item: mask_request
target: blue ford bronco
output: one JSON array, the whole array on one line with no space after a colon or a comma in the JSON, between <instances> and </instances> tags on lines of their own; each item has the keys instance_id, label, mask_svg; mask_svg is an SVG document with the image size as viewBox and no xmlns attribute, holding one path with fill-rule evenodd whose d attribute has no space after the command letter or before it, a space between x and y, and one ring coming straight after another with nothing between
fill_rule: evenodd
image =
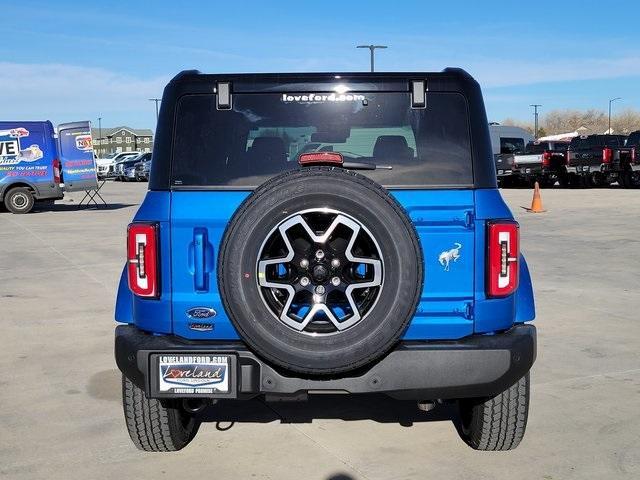
<instances>
[{"instance_id":1,"label":"blue ford bronco","mask_svg":"<svg viewBox=\"0 0 640 480\"><path fill-rule=\"evenodd\" d=\"M528 267L519 250L519 228L497 188L488 126L480 86L463 70L449 68L439 73L271 74L205 75L193 70L180 73L165 88L156 136L148 193L128 229L126 262L116 301L115 357L123 376L123 405L127 428L136 447L148 451L180 450L192 440L199 428L202 410L223 399L303 400L316 393L385 394L398 399L413 400L425 411L442 402L458 406L456 420L461 439L479 451L515 449L524 435L529 406L529 371L536 357L533 292Z\"/></svg>"}]
</instances>

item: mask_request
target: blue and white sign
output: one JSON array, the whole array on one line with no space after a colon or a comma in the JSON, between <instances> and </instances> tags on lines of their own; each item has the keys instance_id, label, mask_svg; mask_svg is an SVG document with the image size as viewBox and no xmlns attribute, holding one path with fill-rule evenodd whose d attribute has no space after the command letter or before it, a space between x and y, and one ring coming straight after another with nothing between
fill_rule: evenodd
<instances>
[{"instance_id":1,"label":"blue and white sign","mask_svg":"<svg viewBox=\"0 0 640 480\"><path fill-rule=\"evenodd\" d=\"M63 179L66 191L84 191L97 189L98 185L97 180L97 173L95 159L93 149L90 122L85 121L58 125L58 139L60 158L62 165Z\"/></svg>"}]
</instances>

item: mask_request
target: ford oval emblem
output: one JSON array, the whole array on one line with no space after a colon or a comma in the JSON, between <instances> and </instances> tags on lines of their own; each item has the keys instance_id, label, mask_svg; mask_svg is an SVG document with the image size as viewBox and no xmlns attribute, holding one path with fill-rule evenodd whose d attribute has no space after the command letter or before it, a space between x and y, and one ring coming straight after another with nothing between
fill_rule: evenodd
<instances>
[{"instance_id":1,"label":"ford oval emblem","mask_svg":"<svg viewBox=\"0 0 640 480\"><path fill-rule=\"evenodd\" d=\"M205 319L214 317L217 313L213 308L207 307L194 307L186 311L186 315L190 318L195 319Z\"/></svg>"}]
</instances>

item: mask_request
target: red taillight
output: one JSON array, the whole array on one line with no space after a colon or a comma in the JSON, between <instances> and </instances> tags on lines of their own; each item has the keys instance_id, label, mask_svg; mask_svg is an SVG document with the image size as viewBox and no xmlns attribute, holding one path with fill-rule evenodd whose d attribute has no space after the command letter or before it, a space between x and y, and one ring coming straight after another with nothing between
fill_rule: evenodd
<instances>
[{"instance_id":1,"label":"red taillight","mask_svg":"<svg viewBox=\"0 0 640 480\"><path fill-rule=\"evenodd\" d=\"M333 164L342 165L343 163L343 156L338 152L311 152L301 154L298 159L298 163L302 166L309 165L335 165Z\"/></svg>"},{"instance_id":2,"label":"red taillight","mask_svg":"<svg viewBox=\"0 0 640 480\"><path fill-rule=\"evenodd\" d=\"M602 159L603 163L610 163L612 160L613 156L613 152L611 148L604 148L602 151Z\"/></svg>"},{"instance_id":3,"label":"red taillight","mask_svg":"<svg viewBox=\"0 0 640 480\"><path fill-rule=\"evenodd\" d=\"M54 159L52 163L53 169L53 173L54 183L58 184L61 183L61 164L59 160L58 159Z\"/></svg>"},{"instance_id":4,"label":"red taillight","mask_svg":"<svg viewBox=\"0 0 640 480\"><path fill-rule=\"evenodd\" d=\"M634 163L635 165L636 159L636 147L633 147L631 150L631 163Z\"/></svg>"},{"instance_id":5,"label":"red taillight","mask_svg":"<svg viewBox=\"0 0 640 480\"><path fill-rule=\"evenodd\" d=\"M519 227L517 222L513 221L497 221L488 223L488 243L487 247L488 251L487 280L487 296L492 297L503 297L513 293L518 288L519 264Z\"/></svg>"},{"instance_id":6,"label":"red taillight","mask_svg":"<svg viewBox=\"0 0 640 480\"><path fill-rule=\"evenodd\" d=\"M542 165L546 167L549 167L550 165L552 155L551 152L545 151L544 152L542 156Z\"/></svg>"},{"instance_id":7,"label":"red taillight","mask_svg":"<svg viewBox=\"0 0 640 480\"><path fill-rule=\"evenodd\" d=\"M134 294L143 297L150 297L157 298L159 294L158 245L158 225L150 223L133 223L128 226L127 241L127 264L129 287Z\"/></svg>"}]
</instances>

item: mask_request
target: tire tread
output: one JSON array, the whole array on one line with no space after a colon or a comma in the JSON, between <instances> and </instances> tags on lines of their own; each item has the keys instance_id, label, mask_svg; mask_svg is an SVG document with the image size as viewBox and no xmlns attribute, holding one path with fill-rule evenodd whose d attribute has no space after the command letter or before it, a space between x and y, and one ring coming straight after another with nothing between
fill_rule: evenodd
<instances>
[{"instance_id":1,"label":"tire tread","mask_svg":"<svg viewBox=\"0 0 640 480\"><path fill-rule=\"evenodd\" d=\"M160 400L147 398L144 391L123 376L122 384L123 396L123 406L126 425L132 441L138 449L150 452L166 452L180 450L191 441L198 429L198 422L192 422L192 428L179 428L179 416L186 414L176 409L164 407Z\"/></svg>"},{"instance_id":2,"label":"tire tread","mask_svg":"<svg viewBox=\"0 0 640 480\"><path fill-rule=\"evenodd\" d=\"M491 398L474 402L462 402L461 409L471 409L469 425L462 429L461 435L464 441L474 449L489 451L503 451L515 449L519 444L524 436L528 417L529 397L529 372L527 374L506 390Z\"/></svg>"}]
</instances>

